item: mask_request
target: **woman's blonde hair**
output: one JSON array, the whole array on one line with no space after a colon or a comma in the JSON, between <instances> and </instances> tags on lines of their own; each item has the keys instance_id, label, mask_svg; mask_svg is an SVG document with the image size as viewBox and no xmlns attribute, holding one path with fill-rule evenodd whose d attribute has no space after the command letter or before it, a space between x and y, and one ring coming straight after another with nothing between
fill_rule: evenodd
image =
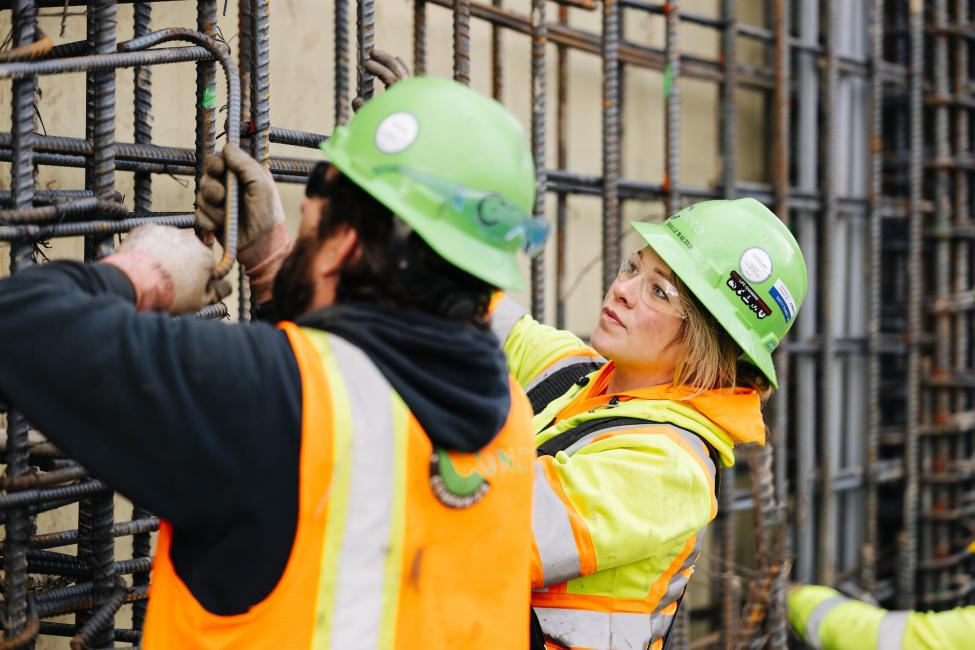
<instances>
[{"instance_id":1,"label":"woman's blonde hair","mask_svg":"<svg viewBox=\"0 0 975 650\"><path fill-rule=\"evenodd\" d=\"M703 391L718 388L746 387L755 389L763 401L772 395L773 389L762 373L749 362L741 360L742 351L740 347L709 312L704 307L679 278L673 277L687 315L679 332L673 343L681 345L673 380L674 385L689 386Z\"/></svg>"}]
</instances>

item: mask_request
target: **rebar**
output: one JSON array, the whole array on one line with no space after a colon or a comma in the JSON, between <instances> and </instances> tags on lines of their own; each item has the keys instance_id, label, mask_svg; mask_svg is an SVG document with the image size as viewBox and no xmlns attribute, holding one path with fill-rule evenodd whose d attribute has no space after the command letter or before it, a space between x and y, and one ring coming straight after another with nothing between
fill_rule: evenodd
<instances>
[{"instance_id":1,"label":"rebar","mask_svg":"<svg viewBox=\"0 0 975 650\"><path fill-rule=\"evenodd\" d=\"M909 6L909 39L910 61L909 86L909 185L910 213L908 225L907 279L908 283L907 332L908 339L906 421L903 461L905 480L902 530L898 539L897 599L898 609L912 609L916 600L915 593L917 562L917 530L919 478L920 370L920 351L917 339L921 329L921 305L923 286L921 277L923 164L923 128L924 20L922 3L912 0Z\"/></svg>"},{"instance_id":2,"label":"rebar","mask_svg":"<svg viewBox=\"0 0 975 650\"><path fill-rule=\"evenodd\" d=\"M134 140L136 144L148 145L152 143L152 72L150 67L137 66L134 70ZM136 172L134 179L135 185L134 207L137 212L147 212L152 210L152 175L146 172ZM139 1L134 4L134 22L133 37L141 37L151 32L151 2Z\"/></svg>"},{"instance_id":3,"label":"rebar","mask_svg":"<svg viewBox=\"0 0 975 650\"><path fill-rule=\"evenodd\" d=\"M603 129L602 150L602 291L606 292L616 278L621 258L621 219L619 189L619 179L621 171L619 132L620 128L619 95L620 90L619 67L619 42L620 8L617 0L604 0L602 20L602 42L601 46L603 79L602 86L602 125Z\"/></svg>"},{"instance_id":4,"label":"rebar","mask_svg":"<svg viewBox=\"0 0 975 650\"><path fill-rule=\"evenodd\" d=\"M336 125L344 124L348 121L350 109L349 82L349 61L348 52L349 44L348 29L349 25L348 0L334 0L334 11L333 16L334 26L334 120Z\"/></svg>"},{"instance_id":5,"label":"rebar","mask_svg":"<svg viewBox=\"0 0 975 650\"><path fill-rule=\"evenodd\" d=\"M722 191L725 199L737 199L737 119L736 114L737 70L737 0L722 0L721 15L726 27L721 36L723 65L723 75L721 89L721 153L723 158L722 173ZM738 620L739 597L737 580L734 574L736 521L732 513L736 479L735 466L720 468L723 488L719 496L718 547L722 565L720 580L715 581L713 586L720 589L715 592L714 600L720 592L720 607L715 608L720 618L714 622L716 627L720 624L725 648L733 650Z\"/></svg>"},{"instance_id":6,"label":"rebar","mask_svg":"<svg viewBox=\"0 0 975 650\"><path fill-rule=\"evenodd\" d=\"M535 163L535 200L533 212L535 216L545 218L547 184L545 158L546 146L546 106L547 96L546 50L548 35L548 26L546 20L546 0L532 0L531 14L532 20L531 63L531 104L532 108L531 131L531 143L532 153ZM530 270L531 292L531 313L538 321L544 321L545 311L545 256L543 251L531 259Z\"/></svg>"},{"instance_id":7,"label":"rebar","mask_svg":"<svg viewBox=\"0 0 975 650\"><path fill-rule=\"evenodd\" d=\"M666 126L665 131L665 159L664 186L667 191L666 213L670 216L679 210L680 196L677 190L679 186L680 154L680 55L678 47L679 11L677 2L665 4L666 26L665 42L666 64L663 74L663 91Z\"/></svg>"},{"instance_id":8,"label":"rebar","mask_svg":"<svg viewBox=\"0 0 975 650\"><path fill-rule=\"evenodd\" d=\"M374 78L365 68L365 63L375 46L375 7L374 0L357 0L356 22L357 26L357 96L367 99L372 98Z\"/></svg>"}]
</instances>

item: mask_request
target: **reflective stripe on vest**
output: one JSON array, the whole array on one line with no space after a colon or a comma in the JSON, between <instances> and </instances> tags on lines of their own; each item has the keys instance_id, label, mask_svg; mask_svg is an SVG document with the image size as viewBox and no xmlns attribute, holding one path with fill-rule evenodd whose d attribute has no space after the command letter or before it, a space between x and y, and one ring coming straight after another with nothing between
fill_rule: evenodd
<instances>
[{"instance_id":1,"label":"reflective stripe on vest","mask_svg":"<svg viewBox=\"0 0 975 650\"><path fill-rule=\"evenodd\" d=\"M829 598L818 604L813 610L806 621L804 639L806 643L816 650L821 650L822 647L819 633L819 629L826 616L836 607L850 600L843 596L837 595Z\"/></svg>"},{"instance_id":2,"label":"reflective stripe on vest","mask_svg":"<svg viewBox=\"0 0 975 650\"><path fill-rule=\"evenodd\" d=\"M329 355L320 337L311 335L330 377L336 414L335 439L336 456L345 459L334 468L327 526L313 646L339 649L355 647L378 647L382 636L386 646L392 637L395 601L385 598L387 592L396 593L399 588L398 564L390 564L390 557L400 557L395 551L399 535L391 536L394 508L402 517L402 503L396 504L399 493L393 479L404 474L397 464L397 441L405 438L405 418L393 416L393 390L368 357L358 348L335 335L327 335Z\"/></svg>"},{"instance_id":3,"label":"reflective stripe on vest","mask_svg":"<svg viewBox=\"0 0 975 650\"><path fill-rule=\"evenodd\" d=\"M590 610L538 606L534 608L545 637L568 648L623 649L644 649L663 642L674 621L679 604L703 545L704 529L688 540L688 545L651 588L648 594L648 603L653 609L652 613L604 612ZM546 586L580 576L580 557L565 502L555 492L546 480L541 459L536 464L536 474L533 526ZM555 452L562 451L571 456L595 440L609 434L637 433L651 435L666 435L692 454L713 483L716 467L705 443L694 433L667 423L644 422L596 429L577 439L569 431L559 435L567 435L568 446Z\"/></svg>"},{"instance_id":4,"label":"reflective stripe on vest","mask_svg":"<svg viewBox=\"0 0 975 650\"><path fill-rule=\"evenodd\" d=\"M907 611L893 611L887 613L881 620L878 630L877 645L877 650L902 650L905 629L911 612Z\"/></svg>"},{"instance_id":5,"label":"reflective stripe on vest","mask_svg":"<svg viewBox=\"0 0 975 650\"><path fill-rule=\"evenodd\" d=\"M545 584L549 585L563 582L580 575L580 558L570 521L570 516L563 501L554 491L546 478L543 464L536 461L532 523L535 540L541 562Z\"/></svg>"},{"instance_id":6,"label":"reflective stripe on vest","mask_svg":"<svg viewBox=\"0 0 975 650\"><path fill-rule=\"evenodd\" d=\"M497 337L503 346L515 324L521 317L527 313L525 309L505 294L491 312L490 321L490 326L492 331Z\"/></svg>"},{"instance_id":7,"label":"reflective stripe on vest","mask_svg":"<svg viewBox=\"0 0 975 650\"><path fill-rule=\"evenodd\" d=\"M551 608L534 608L547 638L567 648L582 648L604 650L643 650L662 637L666 632L665 624L661 618L646 614L619 612L602 612L586 610Z\"/></svg>"}]
</instances>

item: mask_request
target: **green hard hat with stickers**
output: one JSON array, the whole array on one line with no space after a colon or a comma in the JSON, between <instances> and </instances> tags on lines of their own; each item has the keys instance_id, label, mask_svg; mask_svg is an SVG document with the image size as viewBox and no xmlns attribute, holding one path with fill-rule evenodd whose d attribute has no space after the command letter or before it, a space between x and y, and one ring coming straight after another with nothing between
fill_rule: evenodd
<instances>
[{"instance_id":1,"label":"green hard hat with stickers","mask_svg":"<svg viewBox=\"0 0 975 650\"><path fill-rule=\"evenodd\" d=\"M330 138L320 146L328 158L344 174L413 228L430 247L452 264L496 287L517 291L524 286L517 260L519 252L532 256L541 251L548 234L548 222L532 215L535 196L534 162L522 128L514 116L499 103L451 80L419 77L401 80L362 106L347 125L337 127Z\"/></svg>"},{"instance_id":2,"label":"green hard hat with stickers","mask_svg":"<svg viewBox=\"0 0 975 650\"><path fill-rule=\"evenodd\" d=\"M801 251L791 232L770 210L754 199L745 198L734 200L714 200L691 205L659 224L632 222L632 225L738 344L747 359L761 370L774 387L778 385L771 354L795 321L797 313L807 294L807 270Z\"/></svg>"}]
</instances>

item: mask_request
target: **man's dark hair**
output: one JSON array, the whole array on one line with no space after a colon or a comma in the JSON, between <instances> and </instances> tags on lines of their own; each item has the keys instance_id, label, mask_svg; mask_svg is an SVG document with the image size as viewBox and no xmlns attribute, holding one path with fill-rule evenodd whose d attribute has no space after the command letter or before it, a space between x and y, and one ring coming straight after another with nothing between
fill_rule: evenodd
<instances>
[{"instance_id":1,"label":"man's dark hair","mask_svg":"<svg viewBox=\"0 0 975 650\"><path fill-rule=\"evenodd\" d=\"M323 207L317 234L320 241L324 241L345 224L357 232L361 255L341 267L336 296L336 303L369 303L392 308L417 311L450 320L485 327L489 303L494 287L449 263L437 253L414 231L382 204L341 173L315 184L314 195L328 199Z\"/></svg>"}]
</instances>

